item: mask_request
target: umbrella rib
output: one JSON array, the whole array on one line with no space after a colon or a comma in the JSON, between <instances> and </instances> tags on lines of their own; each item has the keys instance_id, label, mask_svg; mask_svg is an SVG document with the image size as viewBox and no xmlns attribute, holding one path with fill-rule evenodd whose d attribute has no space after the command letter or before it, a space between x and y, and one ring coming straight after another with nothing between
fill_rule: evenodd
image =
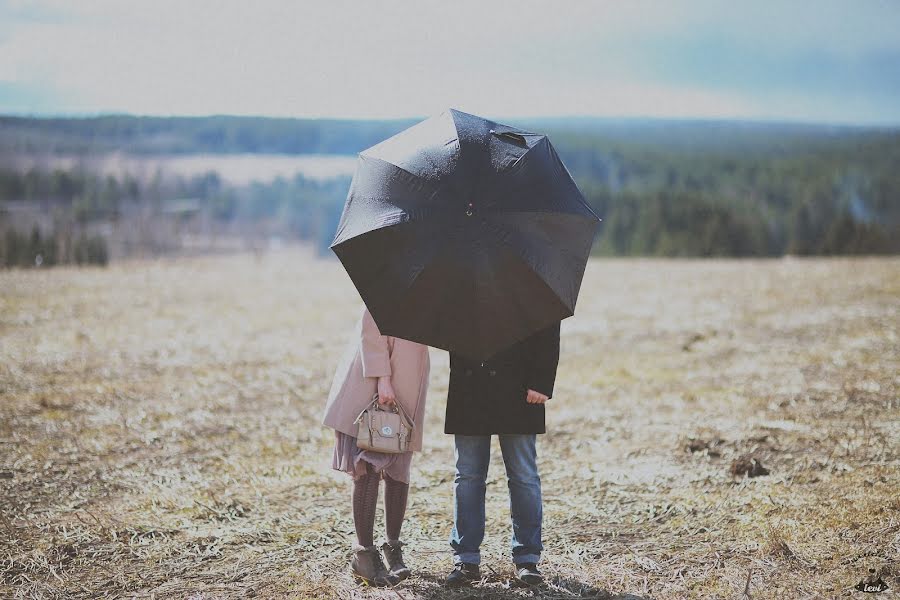
<instances>
[{"instance_id":1,"label":"umbrella rib","mask_svg":"<svg viewBox=\"0 0 900 600\"><path fill-rule=\"evenodd\" d=\"M524 260L520 253L515 251L515 247L506 242L506 240L502 240L492 237L489 241L497 247L501 247L507 251L515 260L519 261L528 269L535 274L536 278L545 289L549 292L556 302L567 314L571 316L572 312L560 298L555 290L546 282L542 276L533 269L533 267ZM519 305L524 305L524 302L518 302ZM476 278L476 285L478 281Z\"/></svg>"},{"instance_id":2,"label":"umbrella rib","mask_svg":"<svg viewBox=\"0 0 900 600\"><path fill-rule=\"evenodd\" d=\"M568 168L559 156L552 144L548 144L550 151L558 169L560 169L565 173L568 178L574 185L579 194L578 200L598 222L602 220L596 213L584 197L577 185Z\"/></svg>"},{"instance_id":3,"label":"umbrella rib","mask_svg":"<svg viewBox=\"0 0 900 600\"><path fill-rule=\"evenodd\" d=\"M447 213L452 211L452 207L448 206L430 205L432 206L401 207L394 203L389 195L377 197L386 202L398 210L403 216L399 218L395 217L396 222L424 221L433 216L443 216ZM393 168L420 183L423 188L428 188L425 194L429 200L445 192L452 185L449 179L441 181L438 186L431 181L389 161L375 156L366 155L365 158Z\"/></svg>"},{"instance_id":4,"label":"umbrella rib","mask_svg":"<svg viewBox=\"0 0 900 600\"><path fill-rule=\"evenodd\" d=\"M500 213L491 216L495 218L489 218L490 224L497 229L501 229L505 232L515 234L515 231L503 223L498 223L496 219L499 215L514 214L527 214L531 212L539 212L537 211L505 211L504 213ZM579 260L580 256L577 251L564 245L558 248L566 257L575 260ZM508 246L515 248L512 244L507 243ZM573 215L565 215L568 216L575 216Z\"/></svg>"},{"instance_id":5,"label":"umbrella rib","mask_svg":"<svg viewBox=\"0 0 900 600\"><path fill-rule=\"evenodd\" d=\"M371 155L361 152L360 155L367 160L373 160L388 165L397 169L407 174L412 177L424 181L428 181L420 176L398 165L387 160Z\"/></svg>"},{"instance_id":6,"label":"umbrella rib","mask_svg":"<svg viewBox=\"0 0 900 600\"><path fill-rule=\"evenodd\" d=\"M521 250L507 240L509 236L500 236L493 238L493 241L503 244L517 260L521 261L525 266L533 272L537 278L552 294L559 304L568 312L572 312L560 298L558 292L549 285L540 272L536 270L533 264L518 250ZM496 229L500 229L506 232L511 231L503 227L495 223L491 223Z\"/></svg>"}]
</instances>

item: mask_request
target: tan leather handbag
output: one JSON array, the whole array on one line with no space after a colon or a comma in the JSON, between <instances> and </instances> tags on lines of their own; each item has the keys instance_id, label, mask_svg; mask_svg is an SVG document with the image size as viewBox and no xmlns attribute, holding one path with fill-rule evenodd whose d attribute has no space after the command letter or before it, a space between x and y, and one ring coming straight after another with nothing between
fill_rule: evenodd
<instances>
[{"instance_id":1,"label":"tan leather handbag","mask_svg":"<svg viewBox=\"0 0 900 600\"><path fill-rule=\"evenodd\" d=\"M414 427L412 420L408 417L399 401L395 401L395 406L387 406L379 404L377 392L372 401L360 414L354 422L357 426L357 445L359 449L387 453L399 453L408 451L410 440Z\"/></svg>"}]
</instances>

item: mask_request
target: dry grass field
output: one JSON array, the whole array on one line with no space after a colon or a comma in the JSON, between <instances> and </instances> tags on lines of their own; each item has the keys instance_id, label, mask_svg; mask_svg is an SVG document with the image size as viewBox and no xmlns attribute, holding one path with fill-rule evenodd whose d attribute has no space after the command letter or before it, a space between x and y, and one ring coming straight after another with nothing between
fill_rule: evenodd
<instances>
[{"instance_id":1,"label":"dry grass field","mask_svg":"<svg viewBox=\"0 0 900 600\"><path fill-rule=\"evenodd\" d=\"M451 438L442 434L447 354L433 349L425 451L415 459L405 539L414 576L390 591L355 586L347 572L352 529L347 478L329 470L332 434L318 423L333 371L362 303L337 261L316 260L305 249L285 249L270 254L114 264L108 268L0 272L0 597L19 598L552 598L889 598L900 588L900 259L728 261L600 260L590 262L575 317L563 323L562 357L555 396L548 405L548 434L538 440L545 501L545 587L515 588L508 556L509 520L505 479L496 444L490 477L484 582L455 593L440 585L448 569L453 463ZM853 589L866 576L881 577L892 589L866 595Z\"/></svg>"}]
</instances>

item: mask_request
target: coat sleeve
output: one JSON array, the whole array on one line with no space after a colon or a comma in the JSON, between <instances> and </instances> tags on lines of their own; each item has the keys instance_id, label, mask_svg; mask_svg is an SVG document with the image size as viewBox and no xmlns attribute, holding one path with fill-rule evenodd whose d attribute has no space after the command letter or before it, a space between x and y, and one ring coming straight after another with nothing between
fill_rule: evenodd
<instances>
[{"instance_id":1,"label":"coat sleeve","mask_svg":"<svg viewBox=\"0 0 900 600\"><path fill-rule=\"evenodd\" d=\"M559 359L560 345L560 323L558 322L534 334L529 341L529 353L531 357L527 379L528 383L528 388L546 395L548 398L552 398Z\"/></svg>"},{"instance_id":2,"label":"coat sleeve","mask_svg":"<svg viewBox=\"0 0 900 600\"><path fill-rule=\"evenodd\" d=\"M360 354L362 361L363 377L378 377L391 376L390 353L387 336L383 336L369 311L365 310L363 314L360 343Z\"/></svg>"}]
</instances>

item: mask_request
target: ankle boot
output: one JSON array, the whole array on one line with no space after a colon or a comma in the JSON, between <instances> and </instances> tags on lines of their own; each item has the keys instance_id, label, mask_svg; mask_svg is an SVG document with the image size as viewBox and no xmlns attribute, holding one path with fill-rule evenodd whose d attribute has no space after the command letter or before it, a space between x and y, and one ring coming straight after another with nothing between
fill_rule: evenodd
<instances>
[{"instance_id":1,"label":"ankle boot","mask_svg":"<svg viewBox=\"0 0 900 600\"><path fill-rule=\"evenodd\" d=\"M381 547L388 564L389 571L401 581L409 577L411 573L410 569L405 565L402 550L403 542L398 541L394 543L385 542Z\"/></svg>"},{"instance_id":2,"label":"ankle boot","mask_svg":"<svg viewBox=\"0 0 900 600\"><path fill-rule=\"evenodd\" d=\"M379 587L392 586L399 582L398 578L387 570L384 564L379 550L374 546L363 547L358 545L354 545L350 568L351 572L355 578L373 587Z\"/></svg>"}]
</instances>

